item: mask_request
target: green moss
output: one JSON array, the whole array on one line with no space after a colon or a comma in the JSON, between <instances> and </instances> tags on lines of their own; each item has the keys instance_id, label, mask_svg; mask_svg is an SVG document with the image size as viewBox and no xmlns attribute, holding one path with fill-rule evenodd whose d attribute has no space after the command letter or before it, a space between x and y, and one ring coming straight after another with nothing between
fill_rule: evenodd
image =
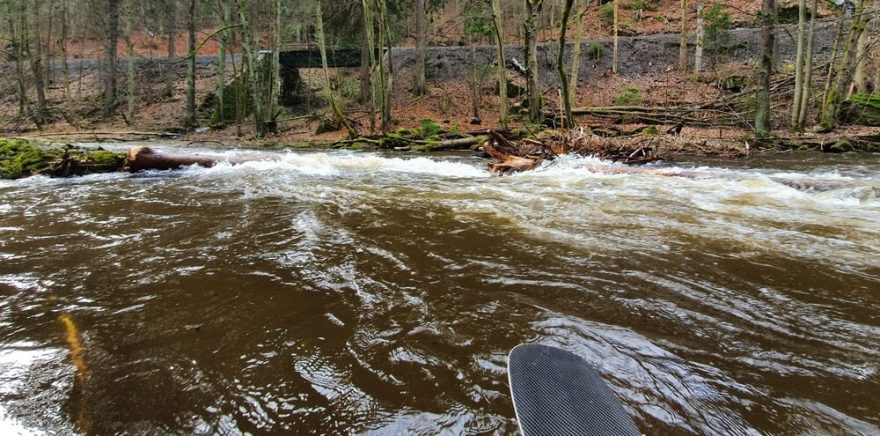
<instances>
[{"instance_id":1,"label":"green moss","mask_svg":"<svg viewBox=\"0 0 880 436\"><path fill-rule=\"evenodd\" d=\"M63 152L59 149L41 148L28 141L19 139L0 139L0 178L9 179L15 179L32 175L34 171L47 167L49 163L60 158Z\"/></svg>"},{"instance_id":2,"label":"green moss","mask_svg":"<svg viewBox=\"0 0 880 436\"><path fill-rule=\"evenodd\" d=\"M23 139L0 139L0 178L7 179L15 179L30 176L48 169L55 163L61 160L66 150L61 145L39 145ZM72 174L81 174L99 171L114 171L120 167L124 160L124 153L118 153L101 149L68 148L69 157L81 163Z\"/></svg>"},{"instance_id":3,"label":"green moss","mask_svg":"<svg viewBox=\"0 0 880 436\"><path fill-rule=\"evenodd\" d=\"M389 137L406 138L412 138L418 135L418 133L416 130L404 128L399 128L393 132L388 134Z\"/></svg>"},{"instance_id":4,"label":"green moss","mask_svg":"<svg viewBox=\"0 0 880 436\"><path fill-rule=\"evenodd\" d=\"M854 146L849 140L845 139L841 139L827 149L827 152L836 153L844 153L849 152L854 150Z\"/></svg>"},{"instance_id":5,"label":"green moss","mask_svg":"<svg viewBox=\"0 0 880 436\"><path fill-rule=\"evenodd\" d=\"M646 136L656 136L660 134L660 133L657 127L653 125L645 127L641 130L640 134Z\"/></svg>"},{"instance_id":6,"label":"green moss","mask_svg":"<svg viewBox=\"0 0 880 436\"><path fill-rule=\"evenodd\" d=\"M104 165L121 165L125 159L123 154L105 150L85 150L84 156L85 158L85 162L89 164Z\"/></svg>"},{"instance_id":7,"label":"green moss","mask_svg":"<svg viewBox=\"0 0 880 436\"><path fill-rule=\"evenodd\" d=\"M839 121L845 124L850 124L870 126L880 126L880 99L877 95L865 94L855 94L844 102L841 107Z\"/></svg>"},{"instance_id":8,"label":"green moss","mask_svg":"<svg viewBox=\"0 0 880 436\"><path fill-rule=\"evenodd\" d=\"M623 88L613 102L613 106L637 106L643 103L642 91L637 87L627 84Z\"/></svg>"},{"instance_id":9,"label":"green moss","mask_svg":"<svg viewBox=\"0 0 880 436\"><path fill-rule=\"evenodd\" d=\"M423 138L434 136L438 134L443 131L443 128L437 123L433 120L427 118L420 120L420 133Z\"/></svg>"},{"instance_id":10,"label":"green moss","mask_svg":"<svg viewBox=\"0 0 880 436\"><path fill-rule=\"evenodd\" d=\"M869 94L856 94L851 97L847 100L852 104L862 106L869 107L873 109L880 110L880 96Z\"/></svg>"}]
</instances>

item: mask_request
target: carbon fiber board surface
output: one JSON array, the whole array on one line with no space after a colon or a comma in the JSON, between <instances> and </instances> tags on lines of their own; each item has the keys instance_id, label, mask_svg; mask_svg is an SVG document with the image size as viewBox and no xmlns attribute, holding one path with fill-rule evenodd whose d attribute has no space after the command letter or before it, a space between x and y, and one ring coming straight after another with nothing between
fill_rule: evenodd
<instances>
[{"instance_id":1,"label":"carbon fiber board surface","mask_svg":"<svg viewBox=\"0 0 880 436\"><path fill-rule=\"evenodd\" d=\"M556 436L571 435L629 435L638 436L642 434L636 427L632 419L624 409L617 398L595 370L583 359L567 351L558 348L536 344L523 344L516 347L510 352L508 370L513 401L520 428L525 436L552 435Z\"/></svg>"}]
</instances>

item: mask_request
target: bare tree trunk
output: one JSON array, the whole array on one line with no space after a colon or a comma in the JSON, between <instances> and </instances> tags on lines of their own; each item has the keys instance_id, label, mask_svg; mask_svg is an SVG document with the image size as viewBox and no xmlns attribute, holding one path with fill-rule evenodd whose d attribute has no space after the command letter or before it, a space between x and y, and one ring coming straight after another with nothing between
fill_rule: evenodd
<instances>
[{"instance_id":1,"label":"bare tree trunk","mask_svg":"<svg viewBox=\"0 0 880 436\"><path fill-rule=\"evenodd\" d=\"M805 58L804 77L801 89L795 93L800 93L801 97L797 122L795 128L801 132L805 127L807 111L810 101L810 95L812 78L813 56L815 37L816 18L818 5L818 0L813 0L811 9L810 24L807 47L805 54Z\"/></svg>"},{"instance_id":2,"label":"bare tree trunk","mask_svg":"<svg viewBox=\"0 0 880 436\"><path fill-rule=\"evenodd\" d=\"M416 65L417 69L416 74L416 83L414 89L414 95L425 95L427 91L426 84L426 56L427 34L427 19L426 0L415 0L416 6L416 46L417 56Z\"/></svg>"},{"instance_id":3,"label":"bare tree trunk","mask_svg":"<svg viewBox=\"0 0 880 436\"><path fill-rule=\"evenodd\" d=\"M389 71L391 67L391 57L389 29L387 19L387 6L385 0L377 0L379 33L378 42L378 46L385 50L385 56L379 63L379 86L380 98L381 130L383 134L387 134L391 128L391 86L392 76ZM386 66L385 58L386 56L388 61Z\"/></svg>"},{"instance_id":4,"label":"bare tree trunk","mask_svg":"<svg viewBox=\"0 0 880 436\"><path fill-rule=\"evenodd\" d=\"M135 79L134 56L134 44L132 38L134 14L134 0L125 0L126 21L125 30L125 40L127 49L127 119L130 123L134 119L135 113Z\"/></svg>"},{"instance_id":5,"label":"bare tree trunk","mask_svg":"<svg viewBox=\"0 0 880 436\"><path fill-rule=\"evenodd\" d=\"M843 16L838 19L834 42L832 47L831 58L829 62L825 79L825 84L821 100L822 107L817 118L818 123L821 119L824 108L825 102L831 92L834 74L836 70L840 55L840 47L843 41L844 35L844 31L845 17Z\"/></svg>"},{"instance_id":6,"label":"bare tree trunk","mask_svg":"<svg viewBox=\"0 0 880 436\"><path fill-rule=\"evenodd\" d=\"M104 93L103 100L103 113L104 117L110 117L114 111L117 101L117 46L119 34L119 12L120 0L106 0L107 10L106 23L105 58Z\"/></svg>"},{"instance_id":7,"label":"bare tree trunk","mask_svg":"<svg viewBox=\"0 0 880 436\"><path fill-rule=\"evenodd\" d=\"M361 40L361 59L360 82L360 102L365 105L371 101L371 94L370 90L371 86L371 59L370 55L371 45L367 31L367 26L372 26L373 22L367 22L365 14ZM373 126L371 123L371 131Z\"/></svg>"},{"instance_id":8,"label":"bare tree trunk","mask_svg":"<svg viewBox=\"0 0 880 436\"><path fill-rule=\"evenodd\" d=\"M619 52L619 9L618 0L613 0L613 46L612 67L612 71L614 74L618 74Z\"/></svg>"},{"instance_id":9,"label":"bare tree trunk","mask_svg":"<svg viewBox=\"0 0 880 436\"><path fill-rule=\"evenodd\" d=\"M688 0L681 0L681 27L679 53L679 72L685 74L688 70L688 30L689 32L688 23L688 19L689 9Z\"/></svg>"},{"instance_id":10,"label":"bare tree trunk","mask_svg":"<svg viewBox=\"0 0 880 436\"><path fill-rule=\"evenodd\" d=\"M47 88L49 87L52 82L52 37L55 0L50 0L49 3L48 12L46 20L47 24L47 29L45 41L45 49L43 52L43 60L42 62L45 69L44 74L45 80L44 82ZM41 17L37 15L38 21L43 21Z\"/></svg>"},{"instance_id":11,"label":"bare tree trunk","mask_svg":"<svg viewBox=\"0 0 880 436\"><path fill-rule=\"evenodd\" d=\"M574 123L571 106L571 97L569 87L569 79L565 70L564 55L565 57L566 37L568 22L570 17L573 0L566 0L564 4L560 28L558 55L557 60L557 68L561 85L561 91L563 103L563 128L574 128Z\"/></svg>"},{"instance_id":12,"label":"bare tree trunk","mask_svg":"<svg viewBox=\"0 0 880 436\"><path fill-rule=\"evenodd\" d=\"M62 12L61 23L62 25L60 42L59 46L61 58L61 62L63 78L63 83L65 103L65 107L67 107L71 99L70 76L69 71L67 51L67 43L69 27L68 0L62 0Z\"/></svg>"},{"instance_id":13,"label":"bare tree trunk","mask_svg":"<svg viewBox=\"0 0 880 436\"><path fill-rule=\"evenodd\" d=\"M770 90L771 75L773 70L774 32L776 12L775 0L763 0L761 13L762 21L762 54L760 60L760 67L758 85L758 90L756 100L755 131L758 136L766 136L769 132Z\"/></svg>"},{"instance_id":14,"label":"bare tree trunk","mask_svg":"<svg viewBox=\"0 0 880 436\"><path fill-rule=\"evenodd\" d=\"M869 35L866 28L866 30L862 32L857 42L856 59L856 64L854 72L853 85L854 91L857 93L868 93L868 77L866 69L868 64L868 53ZM865 19L865 25L866 27L870 19L869 17Z\"/></svg>"},{"instance_id":15,"label":"bare tree trunk","mask_svg":"<svg viewBox=\"0 0 880 436\"><path fill-rule=\"evenodd\" d=\"M196 56L196 10L197 0L190 0L189 5L187 25L188 29L188 49L187 72L186 112L185 126L192 127L196 126L195 99L195 78Z\"/></svg>"},{"instance_id":16,"label":"bare tree trunk","mask_svg":"<svg viewBox=\"0 0 880 436\"><path fill-rule=\"evenodd\" d=\"M576 14L577 23L574 47L573 48L570 89L569 96L570 101L574 101L577 96L577 92L579 81L579 74L581 53L582 49L584 25L584 17L589 6L589 0L578 0L581 6L579 10Z\"/></svg>"},{"instance_id":17,"label":"bare tree trunk","mask_svg":"<svg viewBox=\"0 0 880 436\"><path fill-rule=\"evenodd\" d=\"M370 100L370 131L375 133L376 123L378 79L379 79L375 73L377 65L376 52L376 42L374 32L374 13L373 0L362 0L362 6L364 14L364 24L365 42L367 46L367 55L369 59L369 69L367 69L367 73L370 83L369 102Z\"/></svg>"},{"instance_id":18,"label":"bare tree trunk","mask_svg":"<svg viewBox=\"0 0 880 436\"><path fill-rule=\"evenodd\" d=\"M165 83L165 96L170 97L174 95L174 84L176 77L176 64L175 60L176 54L176 46L175 42L176 36L176 15L177 13L176 8L177 0L166 0L165 7L166 7L165 16L165 24L167 36L167 57Z\"/></svg>"},{"instance_id":19,"label":"bare tree trunk","mask_svg":"<svg viewBox=\"0 0 880 436\"><path fill-rule=\"evenodd\" d=\"M26 42L24 47L26 54L30 59L32 73L37 103L36 111L32 114L36 125L41 128L47 117L47 111L45 93L44 70L42 66L42 41L39 34L40 16L39 12L40 4L36 1L32 8L33 16L33 22L36 27L34 34L34 50L32 54L30 51L30 41ZM26 24L23 27L23 33L28 40L28 28Z\"/></svg>"},{"instance_id":20,"label":"bare tree trunk","mask_svg":"<svg viewBox=\"0 0 880 436\"><path fill-rule=\"evenodd\" d=\"M694 72L697 76L702 70L703 66L705 38L704 20L703 16L704 4L704 0L698 0L697 7L696 30L696 40L695 57Z\"/></svg>"},{"instance_id":21,"label":"bare tree trunk","mask_svg":"<svg viewBox=\"0 0 880 436\"><path fill-rule=\"evenodd\" d=\"M256 133L256 137L263 137L266 133L265 119L263 117L264 110L262 97L263 93L260 84L260 79L257 66L258 59L255 50L255 44L253 32L249 24L247 17L249 11L247 0L238 0L238 10L242 28L242 35L243 37L242 46L244 53L245 73L250 90Z\"/></svg>"},{"instance_id":22,"label":"bare tree trunk","mask_svg":"<svg viewBox=\"0 0 880 436\"><path fill-rule=\"evenodd\" d=\"M275 0L274 9L273 46L270 70L270 85L269 90L267 112L270 122L270 129L274 134L278 134L276 119L279 112L279 99L281 92L281 81L280 54L282 42L282 35L284 31L282 27L282 20L284 0Z\"/></svg>"},{"instance_id":23,"label":"bare tree trunk","mask_svg":"<svg viewBox=\"0 0 880 436\"><path fill-rule=\"evenodd\" d=\"M353 138L357 136L357 132L345 116L337 102L335 94L332 89L326 51L326 45L324 32L322 6L320 0L315 0L315 31L321 57L324 80L324 92L339 123L347 130L349 137Z\"/></svg>"},{"instance_id":24,"label":"bare tree trunk","mask_svg":"<svg viewBox=\"0 0 880 436\"><path fill-rule=\"evenodd\" d=\"M845 97L852 82L855 68L857 47L858 41L865 29L867 15L864 12L866 4L869 8L874 0L858 0L848 35L843 48L843 55L837 65L830 89L824 100L820 122L823 130L830 130L836 127L841 102Z\"/></svg>"},{"instance_id":25,"label":"bare tree trunk","mask_svg":"<svg viewBox=\"0 0 880 436\"><path fill-rule=\"evenodd\" d=\"M526 64L527 86L529 117L532 122L539 122L543 119L542 102L542 88L539 79L537 57L537 31L538 21L543 4L543 0L525 0L525 3L527 16L524 22L524 41L526 53Z\"/></svg>"},{"instance_id":26,"label":"bare tree trunk","mask_svg":"<svg viewBox=\"0 0 880 436\"><path fill-rule=\"evenodd\" d=\"M221 18L223 29L219 37L218 60L216 70L216 89L215 93L218 104L216 105L217 111L217 120L222 123L226 119L225 108L225 89L226 83L225 74L226 68L227 46L229 39L229 30L227 29L231 21L232 0L221 0L222 6Z\"/></svg>"},{"instance_id":27,"label":"bare tree trunk","mask_svg":"<svg viewBox=\"0 0 880 436\"><path fill-rule=\"evenodd\" d=\"M478 122L480 119L480 94L479 89L480 75L477 67L476 48L472 44L471 49L471 69L472 81L471 85L472 109L472 123Z\"/></svg>"},{"instance_id":28,"label":"bare tree trunk","mask_svg":"<svg viewBox=\"0 0 880 436\"><path fill-rule=\"evenodd\" d=\"M801 110L801 106L805 97L803 84L804 74L805 37L806 17L806 0L799 0L798 9L799 7L799 15L796 42L795 79L794 95L790 122L792 129L798 130L798 121Z\"/></svg>"},{"instance_id":29,"label":"bare tree trunk","mask_svg":"<svg viewBox=\"0 0 880 436\"><path fill-rule=\"evenodd\" d=\"M501 10L499 0L492 0L493 24L497 47L498 67L497 76L498 74L499 98L499 122L503 128L507 128L508 110L507 79L507 73L506 62L504 52L504 42L502 30L501 15Z\"/></svg>"},{"instance_id":30,"label":"bare tree trunk","mask_svg":"<svg viewBox=\"0 0 880 436\"><path fill-rule=\"evenodd\" d=\"M24 11L20 9L17 11L14 9L13 2L7 2L7 18L11 41L12 41L11 53L15 61L15 67L17 83L18 105L18 116L21 120L29 115L30 108L25 81L23 59L24 58L23 47L27 38L23 35L23 28L19 27L16 33L16 21L18 21L20 26L24 24L20 18L24 15ZM17 14L20 20L16 20Z\"/></svg>"}]
</instances>

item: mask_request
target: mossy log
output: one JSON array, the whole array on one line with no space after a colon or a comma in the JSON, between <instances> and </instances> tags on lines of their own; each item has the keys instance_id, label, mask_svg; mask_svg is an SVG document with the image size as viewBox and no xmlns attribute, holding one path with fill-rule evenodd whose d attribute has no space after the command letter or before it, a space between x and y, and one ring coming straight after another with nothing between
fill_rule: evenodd
<instances>
[{"instance_id":1,"label":"mossy log","mask_svg":"<svg viewBox=\"0 0 880 436\"><path fill-rule=\"evenodd\" d=\"M0 178L7 179L16 179L39 174L61 177L118 171L121 167L124 159L124 154L107 150L53 144L41 145L25 139L0 139Z\"/></svg>"}]
</instances>

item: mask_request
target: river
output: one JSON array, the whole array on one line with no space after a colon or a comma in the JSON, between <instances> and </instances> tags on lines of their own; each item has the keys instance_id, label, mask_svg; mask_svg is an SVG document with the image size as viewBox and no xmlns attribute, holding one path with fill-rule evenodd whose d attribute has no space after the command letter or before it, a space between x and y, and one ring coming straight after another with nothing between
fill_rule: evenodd
<instances>
[{"instance_id":1,"label":"river","mask_svg":"<svg viewBox=\"0 0 880 436\"><path fill-rule=\"evenodd\" d=\"M270 152L203 150L233 158L257 158L243 165L63 179L34 178L0 182L0 431L31 433L375 433L379 434L510 433L517 429L505 372L507 351L521 342L555 343L594 364L647 434L880 433L880 156L791 154L740 161L695 160L652 166L637 174L620 174L617 164L566 156L531 173L491 178L482 160L462 155L429 156L352 152Z\"/></svg>"}]
</instances>

